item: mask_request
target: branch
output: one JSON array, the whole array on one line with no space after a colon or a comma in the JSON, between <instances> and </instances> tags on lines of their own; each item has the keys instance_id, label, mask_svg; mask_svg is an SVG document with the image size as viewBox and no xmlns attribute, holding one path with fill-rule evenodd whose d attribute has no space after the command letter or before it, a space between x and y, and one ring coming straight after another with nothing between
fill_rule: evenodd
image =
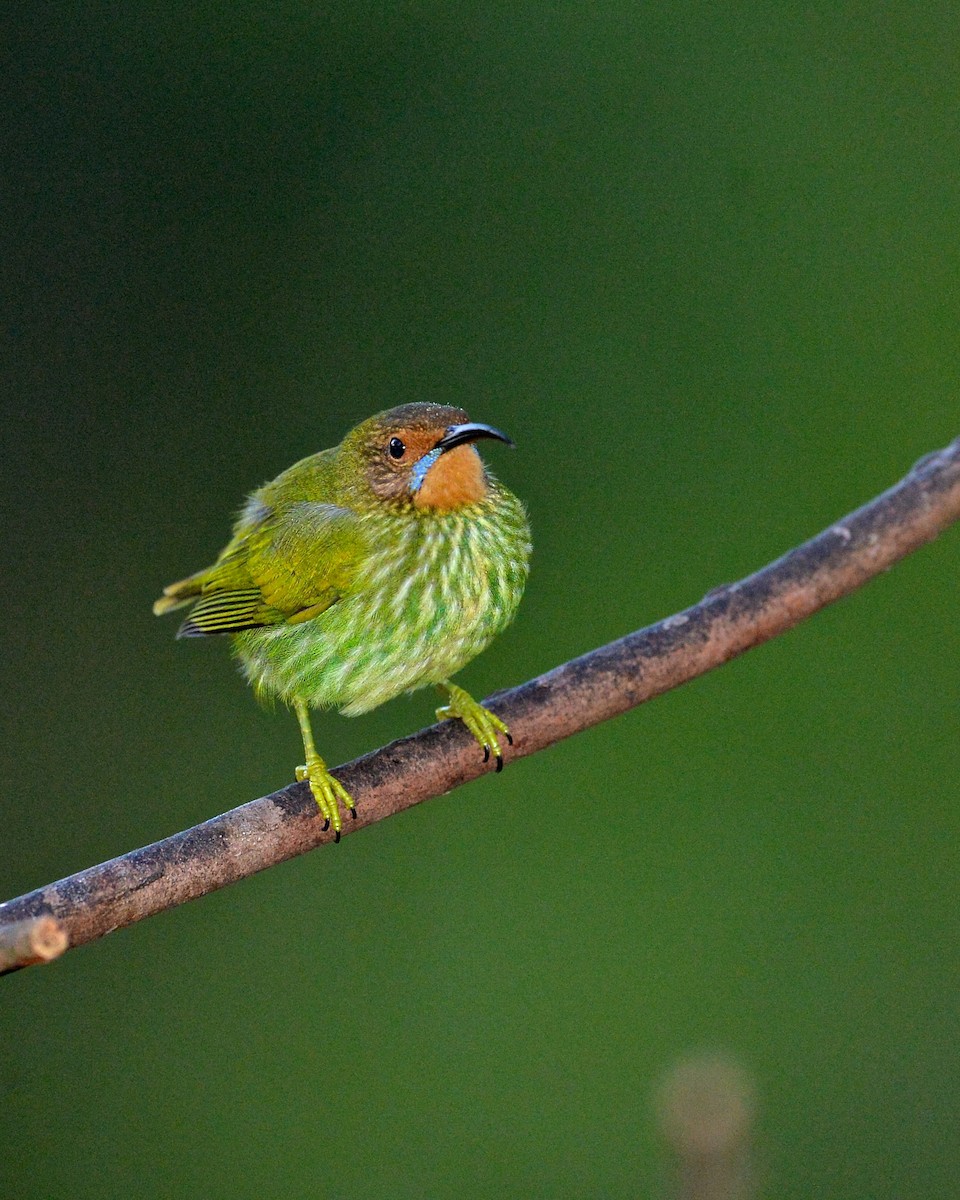
<instances>
[{"instance_id":1,"label":"branch","mask_svg":"<svg viewBox=\"0 0 960 1200\"><path fill-rule=\"evenodd\" d=\"M487 703L510 724L515 741L506 758L525 757L661 694L782 633L826 605L849 594L960 519L960 437L947 448L924 457L900 483L812 539L742 581L715 589L693 607L566 663L514 689L495 694ZM329 842L306 782L252 801L194 827L0 905L0 938L8 924L49 913L62 923L71 945L78 945ZM473 779L486 771L473 739L458 722L447 721L386 746L336 770L338 776L357 802L358 818L344 826L345 836Z\"/></svg>"},{"instance_id":2,"label":"branch","mask_svg":"<svg viewBox=\"0 0 960 1200\"><path fill-rule=\"evenodd\" d=\"M64 952L69 944L67 931L52 915L46 915L0 925L0 973L17 967L50 961Z\"/></svg>"}]
</instances>

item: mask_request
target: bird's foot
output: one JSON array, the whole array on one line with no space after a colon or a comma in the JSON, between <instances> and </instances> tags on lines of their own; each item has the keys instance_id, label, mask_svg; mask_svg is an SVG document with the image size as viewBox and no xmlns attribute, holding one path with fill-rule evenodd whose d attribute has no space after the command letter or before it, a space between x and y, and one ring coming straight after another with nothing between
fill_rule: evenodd
<instances>
[{"instance_id":1,"label":"bird's foot","mask_svg":"<svg viewBox=\"0 0 960 1200\"><path fill-rule=\"evenodd\" d=\"M325 821L324 831L332 826L335 834L334 840L339 843L342 827L340 805L350 811L352 817L356 819L356 810L352 797L338 780L330 773L322 759L318 756L310 755L306 765L297 766L295 774L298 782L309 781L312 794Z\"/></svg>"},{"instance_id":2,"label":"bird's foot","mask_svg":"<svg viewBox=\"0 0 960 1200\"><path fill-rule=\"evenodd\" d=\"M488 762L492 754L496 761L496 772L502 771L503 759L498 735L503 735L511 746L513 741L506 724L492 712L471 697L464 689L449 683L441 685L448 697L449 703L437 709L436 714L438 719L461 719L484 751L484 763Z\"/></svg>"}]
</instances>

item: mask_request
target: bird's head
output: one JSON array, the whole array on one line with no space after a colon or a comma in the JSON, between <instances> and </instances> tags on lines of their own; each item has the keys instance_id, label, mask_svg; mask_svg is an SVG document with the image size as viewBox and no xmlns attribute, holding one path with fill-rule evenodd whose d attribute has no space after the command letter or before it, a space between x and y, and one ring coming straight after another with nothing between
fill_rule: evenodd
<instances>
[{"instance_id":1,"label":"bird's head","mask_svg":"<svg viewBox=\"0 0 960 1200\"><path fill-rule=\"evenodd\" d=\"M449 510L484 500L489 486L485 468L473 444L479 439L492 438L514 445L507 435L488 425L470 422L465 412L457 408L427 403L411 403L388 410L369 419L348 434L341 447L357 464L364 485L379 501L404 507L410 504L419 509Z\"/></svg>"}]
</instances>

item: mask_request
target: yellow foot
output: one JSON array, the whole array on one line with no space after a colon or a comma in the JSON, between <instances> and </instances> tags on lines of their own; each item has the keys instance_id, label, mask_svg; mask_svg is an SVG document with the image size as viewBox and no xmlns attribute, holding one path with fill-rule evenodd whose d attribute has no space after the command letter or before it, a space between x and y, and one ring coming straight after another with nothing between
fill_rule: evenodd
<instances>
[{"instance_id":1,"label":"yellow foot","mask_svg":"<svg viewBox=\"0 0 960 1200\"><path fill-rule=\"evenodd\" d=\"M340 782L331 775L322 759L318 756L310 756L306 765L298 766L295 773L298 782L309 781L312 794L325 821L324 831L332 825L335 832L335 842L340 840L342 824L340 810L340 804L350 811L352 817L356 819L356 811L352 798Z\"/></svg>"},{"instance_id":2,"label":"yellow foot","mask_svg":"<svg viewBox=\"0 0 960 1200\"><path fill-rule=\"evenodd\" d=\"M488 762L492 754L496 760L496 772L502 771L503 759L498 734L504 735L508 744L512 745L513 741L506 724L498 717L475 700L463 689L450 683L439 685L447 694L450 703L437 709L436 713L438 720L461 719L484 751L484 763Z\"/></svg>"}]
</instances>

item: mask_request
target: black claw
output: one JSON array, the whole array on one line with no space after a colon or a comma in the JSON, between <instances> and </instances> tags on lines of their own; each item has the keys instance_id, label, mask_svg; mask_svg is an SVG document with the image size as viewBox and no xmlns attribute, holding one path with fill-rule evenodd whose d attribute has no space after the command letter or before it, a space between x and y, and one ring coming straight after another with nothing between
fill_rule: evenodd
<instances>
[{"instance_id":1,"label":"black claw","mask_svg":"<svg viewBox=\"0 0 960 1200\"><path fill-rule=\"evenodd\" d=\"M355 807L351 806L350 805L349 809L351 816L351 818L355 820L357 817L357 811Z\"/></svg>"},{"instance_id":2,"label":"black claw","mask_svg":"<svg viewBox=\"0 0 960 1200\"><path fill-rule=\"evenodd\" d=\"M510 733L506 732L505 736L509 745L512 746L513 744L513 739Z\"/></svg>"},{"instance_id":3,"label":"black claw","mask_svg":"<svg viewBox=\"0 0 960 1200\"><path fill-rule=\"evenodd\" d=\"M341 831L336 829L334 840L335 844L339 843L341 839Z\"/></svg>"},{"instance_id":4,"label":"black claw","mask_svg":"<svg viewBox=\"0 0 960 1200\"><path fill-rule=\"evenodd\" d=\"M484 745L483 748L484 752L484 756L483 761L485 764L489 761L490 755L490 748L488 745Z\"/></svg>"},{"instance_id":5,"label":"black claw","mask_svg":"<svg viewBox=\"0 0 960 1200\"><path fill-rule=\"evenodd\" d=\"M330 822L329 818L324 818L324 824L322 828L322 832L326 832L330 827Z\"/></svg>"},{"instance_id":6,"label":"black claw","mask_svg":"<svg viewBox=\"0 0 960 1200\"><path fill-rule=\"evenodd\" d=\"M501 755L497 753L496 758L496 762L495 773L501 772L503 768L503 759Z\"/></svg>"}]
</instances>

